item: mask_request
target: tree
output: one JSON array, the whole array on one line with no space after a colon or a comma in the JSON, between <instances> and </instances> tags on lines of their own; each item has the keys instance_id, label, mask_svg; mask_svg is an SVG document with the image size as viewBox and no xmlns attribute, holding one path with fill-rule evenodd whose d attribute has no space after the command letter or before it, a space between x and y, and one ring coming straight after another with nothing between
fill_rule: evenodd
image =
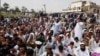
<instances>
[{"instance_id":1,"label":"tree","mask_svg":"<svg viewBox=\"0 0 100 56\"><path fill-rule=\"evenodd\" d=\"M31 9L31 12L34 13L35 13L34 9Z\"/></svg>"},{"instance_id":2,"label":"tree","mask_svg":"<svg viewBox=\"0 0 100 56\"><path fill-rule=\"evenodd\" d=\"M4 8L2 6L0 9L0 12L4 10Z\"/></svg>"},{"instance_id":3,"label":"tree","mask_svg":"<svg viewBox=\"0 0 100 56\"><path fill-rule=\"evenodd\" d=\"M27 12L27 8L23 6L22 8L22 12Z\"/></svg>"},{"instance_id":4,"label":"tree","mask_svg":"<svg viewBox=\"0 0 100 56\"><path fill-rule=\"evenodd\" d=\"M9 4L8 3L4 3L3 6L5 11L7 11L8 7L9 9Z\"/></svg>"},{"instance_id":5,"label":"tree","mask_svg":"<svg viewBox=\"0 0 100 56\"><path fill-rule=\"evenodd\" d=\"M25 16L25 13L29 10L27 8L23 6L22 9L21 13L22 12Z\"/></svg>"},{"instance_id":6,"label":"tree","mask_svg":"<svg viewBox=\"0 0 100 56\"><path fill-rule=\"evenodd\" d=\"M15 13L15 10L13 9L9 9L9 12L14 13Z\"/></svg>"},{"instance_id":7,"label":"tree","mask_svg":"<svg viewBox=\"0 0 100 56\"><path fill-rule=\"evenodd\" d=\"M17 7L15 7L15 12L21 12L19 8Z\"/></svg>"},{"instance_id":8,"label":"tree","mask_svg":"<svg viewBox=\"0 0 100 56\"><path fill-rule=\"evenodd\" d=\"M31 9L31 16L34 17L35 16L35 12L34 9Z\"/></svg>"}]
</instances>

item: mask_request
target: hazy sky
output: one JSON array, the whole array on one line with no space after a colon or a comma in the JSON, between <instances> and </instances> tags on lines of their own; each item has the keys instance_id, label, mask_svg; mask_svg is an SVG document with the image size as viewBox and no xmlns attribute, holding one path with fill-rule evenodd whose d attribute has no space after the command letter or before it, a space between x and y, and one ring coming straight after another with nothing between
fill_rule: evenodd
<instances>
[{"instance_id":1,"label":"hazy sky","mask_svg":"<svg viewBox=\"0 0 100 56\"><path fill-rule=\"evenodd\" d=\"M18 6L20 8L23 6L27 7L29 9L33 9L31 8L35 9L35 11L43 10L42 9L43 7L44 9L43 4L46 4L47 12L55 12L62 11L62 9L66 9L72 1L76 1L74 0L2 0L2 4L6 2L10 5L11 8L15 8L13 7ZM96 2L96 3L100 5L99 2L100 4L100 1L98 0L92 0L90 1Z\"/></svg>"}]
</instances>

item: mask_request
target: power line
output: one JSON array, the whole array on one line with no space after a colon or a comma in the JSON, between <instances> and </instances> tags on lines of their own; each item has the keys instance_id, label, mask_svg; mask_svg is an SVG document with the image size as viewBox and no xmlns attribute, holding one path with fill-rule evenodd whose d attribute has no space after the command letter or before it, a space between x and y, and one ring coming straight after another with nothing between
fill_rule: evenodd
<instances>
[{"instance_id":1,"label":"power line","mask_svg":"<svg viewBox=\"0 0 100 56\"><path fill-rule=\"evenodd\" d=\"M0 1L0 9L1 7L1 0Z\"/></svg>"}]
</instances>

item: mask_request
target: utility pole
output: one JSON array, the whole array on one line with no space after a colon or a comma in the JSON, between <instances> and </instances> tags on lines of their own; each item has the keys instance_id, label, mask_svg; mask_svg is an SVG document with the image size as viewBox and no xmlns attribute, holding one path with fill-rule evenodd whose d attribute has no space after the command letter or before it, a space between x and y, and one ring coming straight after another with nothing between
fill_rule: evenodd
<instances>
[{"instance_id":1,"label":"utility pole","mask_svg":"<svg viewBox=\"0 0 100 56\"><path fill-rule=\"evenodd\" d=\"M43 13L43 9L42 7L42 11Z\"/></svg>"},{"instance_id":2,"label":"utility pole","mask_svg":"<svg viewBox=\"0 0 100 56\"><path fill-rule=\"evenodd\" d=\"M86 1L89 3L89 9L88 7L89 13L91 12L90 8L91 10L91 4L90 0Z\"/></svg>"},{"instance_id":3,"label":"utility pole","mask_svg":"<svg viewBox=\"0 0 100 56\"><path fill-rule=\"evenodd\" d=\"M1 13L1 0L0 1L0 15Z\"/></svg>"},{"instance_id":4,"label":"utility pole","mask_svg":"<svg viewBox=\"0 0 100 56\"><path fill-rule=\"evenodd\" d=\"M1 8L1 0L0 1L0 10Z\"/></svg>"},{"instance_id":5,"label":"utility pole","mask_svg":"<svg viewBox=\"0 0 100 56\"><path fill-rule=\"evenodd\" d=\"M44 12L46 13L46 4L43 4L44 8Z\"/></svg>"},{"instance_id":6,"label":"utility pole","mask_svg":"<svg viewBox=\"0 0 100 56\"><path fill-rule=\"evenodd\" d=\"M0 1L0 9L1 7L1 0Z\"/></svg>"}]
</instances>

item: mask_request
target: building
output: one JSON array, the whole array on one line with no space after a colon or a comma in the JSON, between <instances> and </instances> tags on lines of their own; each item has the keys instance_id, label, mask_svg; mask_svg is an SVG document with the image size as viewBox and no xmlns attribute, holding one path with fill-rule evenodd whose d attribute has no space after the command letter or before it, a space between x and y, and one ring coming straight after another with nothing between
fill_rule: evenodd
<instances>
[{"instance_id":1,"label":"building","mask_svg":"<svg viewBox=\"0 0 100 56\"><path fill-rule=\"evenodd\" d=\"M78 0L76 1L71 3L69 7L68 8L63 10L63 11L68 12L83 12L92 13L96 13L100 14L100 6L93 2L89 1L82 0Z\"/></svg>"}]
</instances>

